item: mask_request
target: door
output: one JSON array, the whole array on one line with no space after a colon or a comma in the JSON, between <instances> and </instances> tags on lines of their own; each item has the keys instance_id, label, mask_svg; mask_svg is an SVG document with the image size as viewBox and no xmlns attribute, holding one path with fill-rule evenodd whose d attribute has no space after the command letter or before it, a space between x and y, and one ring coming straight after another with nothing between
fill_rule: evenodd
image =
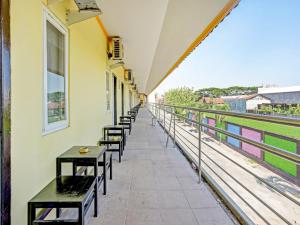
<instances>
[{"instance_id":1,"label":"door","mask_svg":"<svg viewBox=\"0 0 300 225\"><path fill-rule=\"evenodd\" d=\"M0 101L0 150L1 154L0 163L0 184L1 193L0 197L1 205L0 203L1 210L0 215L1 225L9 225L11 220L10 216L11 200L11 178L10 180L11 172L11 167L10 156L11 154L10 139L11 141L10 132L11 123L10 118L10 111L11 99L10 95L11 91L11 85L10 81L11 77L10 68L10 15L9 0L1 0L0 5L0 47L1 51L0 56L0 96L1 94Z\"/></svg>"},{"instance_id":2,"label":"door","mask_svg":"<svg viewBox=\"0 0 300 225\"><path fill-rule=\"evenodd\" d=\"M122 111L122 116L124 116L124 85L122 82L121 87L121 99L122 109L121 107Z\"/></svg>"},{"instance_id":3,"label":"door","mask_svg":"<svg viewBox=\"0 0 300 225\"><path fill-rule=\"evenodd\" d=\"M113 117L114 125L117 125L118 121L117 120L117 79L115 75L113 75Z\"/></svg>"}]
</instances>

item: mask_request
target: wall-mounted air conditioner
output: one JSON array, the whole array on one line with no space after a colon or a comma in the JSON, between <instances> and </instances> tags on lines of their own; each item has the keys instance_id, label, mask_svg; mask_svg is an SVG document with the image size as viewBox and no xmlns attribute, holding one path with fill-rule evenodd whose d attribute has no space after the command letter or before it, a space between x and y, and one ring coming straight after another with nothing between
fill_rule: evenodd
<instances>
[{"instance_id":1,"label":"wall-mounted air conditioner","mask_svg":"<svg viewBox=\"0 0 300 225\"><path fill-rule=\"evenodd\" d=\"M68 25L71 25L100 15L102 12L97 3L96 0L74 0L78 8L78 10L73 10L68 9L66 13L67 15L67 21ZM52 0L49 2L48 0L48 4L50 4L59 1L57 0Z\"/></svg>"},{"instance_id":2,"label":"wall-mounted air conditioner","mask_svg":"<svg viewBox=\"0 0 300 225\"><path fill-rule=\"evenodd\" d=\"M116 36L115 37L111 37L111 40L109 44L108 55L109 59L115 61L122 61L124 57L123 47L122 40L120 37Z\"/></svg>"},{"instance_id":3,"label":"wall-mounted air conditioner","mask_svg":"<svg viewBox=\"0 0 300 225\"><path fill-rule=\"evenodd\" d=\"M125 69L124 74L124 79L127 83L131 83L133 77L132 74L132 70L130 69Z\"/></svg>"},{"instance_id":4,"label":"wall-mounted air conditioner","mask_svg":"<svg viewBox=\"0 0 300 225\"><path fill-rule=\"evenodd\" d=\"M132 75L132 81L131 79L130 85L133 86L135 85L134 81L134 77Z\"/></svg>"}]
</instances>

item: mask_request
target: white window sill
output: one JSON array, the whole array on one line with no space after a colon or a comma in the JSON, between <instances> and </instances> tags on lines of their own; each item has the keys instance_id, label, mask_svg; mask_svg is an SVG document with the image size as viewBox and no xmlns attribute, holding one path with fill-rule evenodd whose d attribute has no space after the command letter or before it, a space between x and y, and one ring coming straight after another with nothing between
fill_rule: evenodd
<instances>
[{"instance_id":1,"label":"white window sill","mask_svg":"<svg viewBox=\"0 0 300 225\"><path fill-rule=\"evenodd\" d=\"M70 127L69 126L68 124L62 124L55 127L46 129L43 130L42 135L45 136L49 134L57 132L61 130L63 130Z\"/></svg>"}]
</instances>

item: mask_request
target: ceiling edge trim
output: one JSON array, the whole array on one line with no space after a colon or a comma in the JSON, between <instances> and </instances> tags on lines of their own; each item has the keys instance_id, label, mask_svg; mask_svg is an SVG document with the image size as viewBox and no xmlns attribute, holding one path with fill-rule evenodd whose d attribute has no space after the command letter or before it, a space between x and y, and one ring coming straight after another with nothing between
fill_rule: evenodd
<instances>
[{"instance_id":1,"label":"ceiling edge trim","mask_svg":"<svg viewBox=\"0 0 300 225\"><path fill-rule=\"evenodd\" d=\"M99 27L102 31L107 40L109 40L109 35L104 25L99 17L100 16L96 16L97 24L98 22Z\"/></svg>"},{"instance_id":2,"label":"ceiling edge trim","mask_svg":"<svg viewBox=\"0 0 300 225\"><path fill-rule=\"evenodd\" d=\"M230 0L225 6L217 15L208 25L205 29L196 39L183 54L168 71L164 77L159 81L157 85L154 86L148 94L149 94L161 84L175 69L175 68L179 66L186 57L210 34L218 24L222 22L225 17L229 15L232 10L239 4L240 0Z\"/></svg>"}]
</instances>

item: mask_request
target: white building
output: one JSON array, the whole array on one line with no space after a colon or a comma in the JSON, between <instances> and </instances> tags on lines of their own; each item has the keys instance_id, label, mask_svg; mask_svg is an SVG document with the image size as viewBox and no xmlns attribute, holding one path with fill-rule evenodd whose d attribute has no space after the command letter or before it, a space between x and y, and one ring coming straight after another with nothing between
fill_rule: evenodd
<instances>
[{"instance_id":1,"label":"white building","mask_svg":"<svg viewBox=\"0 0 300 225\"><path fill-rule=\"evenodd\" d=\"M264 104L271 104L271 100L268 98L262 95L258 95L260 94L256 95L251 98L249 98L246 102L246 107L247 111L254 111L258 110L258 106Z\"/></svg>"},{"instance_id":2,"label":"white building","mask_svg":"<svg viewBox=\"0 0 300 225\"><path fill-rule=\"evenodd\" d=\"M252 97L247 99L246 104L247 111L256 111L259 107L261 105L269 105L273 106L280 105L284 107L287 106L292 105L296 105L300 103L300 86L291 86L289 87L278 87L262 88L258 88L258 94Z\"/></svg>"}]
</instances>

